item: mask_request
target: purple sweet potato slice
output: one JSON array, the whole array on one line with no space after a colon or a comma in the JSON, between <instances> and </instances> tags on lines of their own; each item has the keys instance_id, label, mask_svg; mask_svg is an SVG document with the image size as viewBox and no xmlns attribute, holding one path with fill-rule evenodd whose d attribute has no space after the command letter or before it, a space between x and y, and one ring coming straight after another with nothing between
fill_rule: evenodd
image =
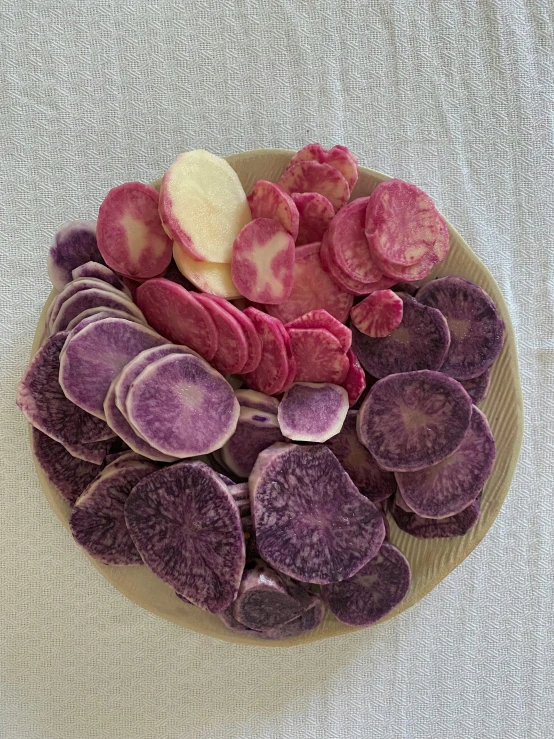
<instances>
[{"instance_id":1,"label":"purple sweet potato slice","mask_svg":"<svg viewBox=\"0 0 554 739\"><path fill-rule=\"evenodd\" d=\"M289 195L277 184L263 180L258 180L254 184L250 193L247 198L251 213L252 219L265 218L275 220L296 240L299 230L299 214L293 198Z\"/></svg>"},{"instance_id":2,"label":"purple sweet potato slice","mask_svg":"<svg viewBox=\"0 0 554 739\"><path fill-rule=\"evenodd\" d=\"M85 310L80 313L67 324L66 331L72 331L75 327L83 328L92 321L83 322L87 319L94 317L95 320L101 320L109 317L116 318L120 318L145 325L145 321L118 309L108 308L104 306L101 306Z\"/></svg>"},{"instance_id":3,"label":"purple sweet potato slice","mask_svg":"<svg viewBox=\"0 0 554 739\"><path fill-rule=\"evenodd\" d=\"M403 498L411 509L420 516L436 519L452 516L460 512L477 498L492 470L495 458L495 443L485 416L477 408L473 407L470 424L461 444L452 454L435 465L416 472L396 472L396 479Z\"/></svg>"},{"instance_id":4,"label":"purple sweet potato slice","mask_svg":"<svg viewBox=\"0 0 554 739\"><path fill-rule=\"evenodd\" d=\"M18 386L17 395L17 404L29 423L60 443L69 445L93 443L115 437L114 433L104 421L91 415L73 404L65 395L59 383L60 353L68 334L62 331L48 338L34 356Z\"/></svg>"},{"instance_id":5,"label":"purple sweet potato slice","mask_svg":"<svg viewBox=\"0 0 554 739\"><path fill-rule=\"evenodd\" d=\"M123 291L96 277L82 277L73 280L65 286L61 292L57 295L50 305L47 314L47 323L49 331L53 332L54 323L64 303L69 299L79 292L90 289L98 289L126 299L132 302Z\"/></svg>"},{"instance_id":6,"label":"purple sweet potato slice","mask_svg":"<svg viewBox=\"0 0 554 739\"><path fill-rule=\"evenodd\" d=\"M290 594L280 575L259 559L254 568L246 570L243 574L237 597L233 604L233 615L238 622L249 628L256 630L266 630L286 623L300 616L306 608Z\"/></svg>"},{"instance_id":7,"label":"purple sweet potato slice","mask_svg":"<svg viewBox=\"0 0 554 739\"><path fill-rule=\"evenodd\" d=\"M295 383L285 394L279 405L278 416L279 425L284 436L294 441L324 442L338 433L342 427L348 411L348 393L341 387L334 384Z\"/></svg>"},{"instance_id":8,"label":"purple sweet potato slice","mask_svg":"<svg viewBox=\"0 0 554 739\"><path fill-rule=\"evenodd\" d=\"M322 445L299 445L277 443L260 454L249 479L252 511L259 555L275 569L300 581L321 584L340 581L350 577L376 554L384 538L384 527L381 516L373 504L359 492L330 450Z\"/></svg>"},{"instance_id":9,"label":"purple sweet potato slice","mask_svg":"<svg viewBox=\"0 0 554 739\"><path fill-rule=\"evenodd\" d=\"M77 458L68 452L64 446L36 428L32 428L32 448L35 459L50 483L69 504L73 505L77 499L85 489L100 474L100 468L98 464L88 462Z\"/></svg>"},{"instance_id":10,"label":"purple sweet potato slice","mask_svg":"<svg viewBox=\"0 0 554 739\"><path fill-rule=\"evenodd\" d=\"M89 555L105 564L114 565L127 565L142 564L142 559L133 542L126 525L124 511L125 504L131 491L139 481L156 471L156 465L144 465L111 470L91 483L74 505L69 522L71 532L75 540Z\"/></svg>"},{"instance_id":11,"label":"purple sweet potato slice","mask_svg":"<svg viewBox=\"0 0 554 739\"><path fill-rule=\"evenodd\" d=\"M379 266L374 259L366 238L365 231L366 211L369 197L357 199L350 203L337 214L331 223L327 235L327 246L331 260L348 278L364 283L373 283L382 279L383 275Z\"/></svg>"},{"instance_id":12,"label":"purple sweet potato slice","mask_svg":"<svg viewBox=\"0 0 554 739\"><path fill-rule=\"evenodd\" d=\"M255 328L251 320L245 314L229 301L218 296L210 295L210 299L230 314L238 323L242 329L247 346L247 360L241 370L244 374L256 369L261 360L262 350L261 341Z\"/></svg>"},{"instance_id":13,"label":"purple sweet potato slice","mask_svg":"<svg viewBox=\"0 0 554 739\"><path fill-rule=\"evenodd\" d=\"M232 486L234 487L236 483L230 478L224 474L218 472L218 475L222 481L226 484L231 487Z\"/></svg>"},{"instance_id":14,"label":"purple sweet potato slice","mask_svg":"<svg viewBox=\"0 0 554 739\"><path fill-rule=\"evenodd\" d=\"M385 500L395 494L397 487L395 477L393 473L381 469L370 453L360 442L357 436L356 427L357 411L349 411L340 432L326 441L326 445L335 455L358 489L361 493L375 503Z\"/></svg>"},{"instance_id":15,"label":"purple sweet potato slice","mask_svg":"<svg viewBox=\"0 0 554 739\"><path fill-rule=\"evenodd\" d=\"M278 410L279 402L277 398L253 390L245 389L235 390L235 395L241 407L251 408L251 409L263 411L270 414L276 415Z\"/></svg>"},{"instance_id":16,"label":"purple sweet potato slice","mask_svg":"<svg viewBox=\"0 0 554 739\"><path fill-rule=\"evenodd\" d=\"M216 353L211 362L217 370L225 374L233 374L241 372L248 359L248 342L240 324L233 315L212 299L210 295L199 293L195 297L210 315L215 324L218 336L218 344Z\"/></svg>"},{"instance_id":17,"label":"purple sweet potato slice","mask_svg":"<svg viewBox=\"0 0 554 739\"><path fill-rule=\"evenodd\" d=\"M156 575L195 605L215 613L223 611L236 597L245 563L245 545L239 512L225 484L214 471L201 462L185 462L158 471L139 482L130 495L125 506L125 518L133 540L145 563Z\"/></svg>"},{"instance_id":18,"label":"purple sweet potato slice","mask_svg":"<svg viewBox=\"0 0 554 739\"><path fill-rule=\"evenodd\" d=\"M366 380L365 373L352 349L348 349L347 356L349 363L349 368L345 379L342 384L348 394L350 407L354 406L360 398L366 387Z\"/></svg>"},{"instance_id":19,"label":"purple sweet potato slice","mask_svg":"<svg viewBox=\"0 0 554 739\"><path fill-rule=\"evenodd\" d=\"M278 184L289 194L295 193L316 192L326 197L331 202L336 212L347 203L350 196L350 189L347 182L341 173L331 165L312 161L299 161L290 165L282 175Z\"/></svg>"},{"instance_id":20,"label":"purple sweet potato slice","mask_svg":"<svg viewBox=\"0 0 554 739\"><path fill-rule=\"evenodd\" d=\"M249 500L249 492L248 483L240 483L236 484L232 482L228 483L229 487L229 491L236 503L238 503L245 500Z\"/></svg>"},{"instance_id":21,"label":"purple sweet potato slice","mask_svg":"<svg viewBox=\"0 0 554 739\"><path fill-rule=\"evenodd\" d=\"M265 412L245 407L241 407L235 432L221 450L221 458L224 465L237 477L245 479L250 475L259 453L273 444L284 439L276 416Z\"/></svg>"},{"instance_id":22,"label":"purple sweet potato slice","mask_svg":"<svg viewBox=\"0 0 554 739\"><path fill-rule=\"evenodd\" d=\"M223 446L235 432L240 409L232 388L226 380L205 361L193 355L181 354L172 354L156 361L146 367L132 383L126 399L127 418L135 430L152 446L167 455L183 458L209 453Z\"/></svg>"},{"instance_id":23,"label":"purple sweet potato slice","mask_svg":"<svg viewBox=\"0 0 554 739\"><path fill-rule=\"evenodd\" d=\"M459 513L449 517L439 519L423 518L414 513L403 510L395 501L390 508L391 514L398 528L415 537L425 539L448 538L465 535L476 523L480 514L480 505L478 500L474 500L471 504Z\"/></svg>"},{"instance_id":24,"label":"purple sweet potato slice","mask_svg":"<svg viewBox=\"0 0 554 739\"><path fill-rule=\"evenodd\" d=\"M325 605L319 596L314 594L310 596L311 602L310 607L306 609L302 615L286 623L264 631L264 638L270 640L277 640L295 637L313 630L321 624L325 614Z\"/></svg>"},{"instance_id":25,"label":"purple sweet potato slice","mask_svg":"<svg viewBox=\"0 0 554 739\"><path fill-rule=\"evenodd\" d=\"M370 452L382 468L393 471L417 471L438 463L458 449L469 427L472 413L472 406L470 397L458 382L441 373L426 370L389 375L375 384L362 404L357 417L357 434L361 442Z\"/></svg>"},{"instance_id":26,"label":"purple sweet potato slice","mask_svg":"<svg viewBox=\"0 0 554 739\"><path fill-rule=\"evenodd\" d=\"M146 326L117 318L107 318L89 324L73 336L69 336L60 359L59 381L66 397L84 410L100 418L104 418L103 405L110 385L128 362L145 349L164 344L164 339Z\"/></svg>"},{"instance_id":27,"label":"purple sweet potato slice","mask_svg":"<svg viewBox=\"0 0 554 739\"><path fill-rule=\"evenodd\" d=\"M349 360L338 339L326 329L312 328L290 328L288 332L296 365L295 382L315 382L341 384L346 378L349 368Z\"/></svg>"},{"instance_id":28,"label":"purple sweet potato slice","mask_svg":"<svg viewBox=\"0 0 554 739\"><path fill-rule=\"evenodd\" d=\"M171 261L173 241L166 233L162 225L158 209L159 195L154 188L139 182L129 182L110 189L99 209L97 228L98 247L106 263L118 273L134 279L143 279L157 276L165 270Z\"/></svg>"},{"instance_id":29,"label":"purple sweet potato slice","mask_svg":"<svg viewBox=\"0 0 554 739\"><path fill-rule=\"evenodd\" d=\"M75 268L72 272L72 279L75 280L82 278L94 278L102 281L123 292L127 297L131 298L130 290L126 287L117 274L111 269L105 265L94 261L90 261Z\"/></svg>"},{"instance_id":30,"label":"purple sweet potato slice","mask_svg":"<svg viewBox=\"0 0 554 739\"><path fill-rule=\"evenodd\" d=\"M335 209L329 200L324 196L319 193L311 192L304 193L292 193L292 199L297 209L299 220L298 234L296 238L296 245L299 246L321 241L322 237L328 228L335 215Z\"/></svg>"},{"instance_id":31,"label":"purple sweet potato slice","mask_svg":"<svg viewBox=\"0 0 554 739\"><path fill-rule=\"evenodd\" d=\"M141 285L137 290L137 304L144 314L148 323L165 338L177 344L189 346L209 361L216 355L218 335L214 322L207 310L195 299L195 294L171 281L161 278L149 280Z\"/></svg>"},{"instance_id":32,"label":"purple sweet potato slice","mask_svg":"<svg viewBox=\"0 0 554 739\"><path fill-rule=\"evenodd\" d=\"M353 348L360 362L366 371L374 377L381 378L394 373L409 372L426 369L437 370L441 367L449 350L450 342L450 333L445 319L439 310L422 305L416 300L405 294L398 294L403 303L403 316L399 327L389 335L382 338L373 338L353 328Z\"/></svg>"},{"instance_id":33,"label":"purple sweet potato slice","mask_svg":"<svg viewBox=\"0 0 554 739\"><path fill-rule=\"evenodd\" d=\"M65 444L64 446L71 455L81 460L89 462L101 466L105 459L107 453L113 440L109 439L88 444Z\"/></svg>"},{"instance_id":34,"label":"purple sweet potato slice","mask_svg":"<svg viewBox=\"0 0 554 739\"><path fill-rule=\"evenodd\" d=\"M350 329L331 315L325 309L315 309L286 324L286 330L294 328L305 329L325 329L334 336L339 342L344 352L348 352L351 347L352 339L352 333Z\"/></svg>"},{"instance_id":35,"label":"purple sweet potato slice","mask_svg":"<svg viewBox=\"0 0 554 739\"><path fill-rule=\"evenodd\" d=\"M457 277L444 277L430 282L418 291L416 300L425 305L437 309L444 315L450 330L451 340L448 353L441 367L441 371L456 379L463 380L477 377L490 368L503 348L505 327L493 301L483 289L472 283Z\"/></svg>"},{"instance_id":36,"label":"purple sweet potato slice","mask_svg":"<svg viewBox=\"0 0 554 739\"><path fill-rule=\"evenodd\" d=\"M54 288L60 291L72 280L72 271L77 267L92 260L93 261L103 263L103 259L98 249L96 235L96 221L73 221L60 227L56 234L48 255L48 273Z\"/></svg>"},{"instance_id":37,"label":"purple sweet potato slice","mask_svg":"<svg viewBox=\"0 0 554 739\"><path fill-rule=\"evenodd\" d=\"M341 268L333 254L331 252L329 244L329 232L327 232L322 240L320 254L322 268L339 288L349 294L359 296L370 294L376 290L387 289L396 281L387 276L383 275L377 280L369 282L361 281L348 274Z\"/></svg>"},{"instance_id":38,"label":"purple sweet potato slice","mask_svg":"<svg viewBox=\"0 0 554 739\"><path fill-rule=\"evenodd\" d=\"M340 322L346 321L353 299L350 294L340 289L330 276L324 271L320 258L320 244L314 243L295 248L295 261L293 273L293 286L292 291L288 299L279 305L267 305L267 311L285 324L290 322L315 309L324 309Z\"/></svg>"},{"instance_id":39,"label":"purple sweet potato slice","mask_svg":"<svg viewBox=\"0 0 554 739\"><path fill-rule=\"evenodd\" d=\"M350 189L353 189L358 179L358 168L357 159L347 147L340 145L336 145L326 151L319 143L312 143L301 148L291 159L288 166L300 161L314 161L332 166L340 172L346 180Z\"/></svg>"},{"instance_id":40,"label":"purple sweet potato slice","mask_svg":"<svg viewBox=\"0 0 554 739\"><path fill-rule=\"evenodd\" d=\"M490 369L485 371L482 375L466 380L459 380L459 381L470 396L474 405L477 405L484 400L487 395L490 386L491 374Z\"/></svg>"},{"instance_id":41,"label":"purple sweet potato slice","mask_svg":"<svg viewBox=\"0 0 554 739\"><path fill-rule=\"evenodd\" d=\"M404 304L402 298L391 289L376 291L354 306L350 313L353 325L362 333L373 338L382 338L388 336L398 329L402 321Z\"/></svg>"},{"instance_id":42,"label":"purple sweet potato slice","mask_svg":"<svg viewBox=\"0 0 554 739\"><path fill-rule=\"evenodd\" d=\"M103 289L94 288L81 291L66 300L61 307L57 316L52 325L52 331L54 332L66 330L71 321L84 311L93 308L105 308L118 310L126 313L145 324L145 319L139 308L121 293L109 293Z\"/></svg>"},{"instance_id":43,"label":"purple sweet potato slice","mask_svg":"<svg viewBox=\"0 0 554 739\"><path fill-rule=\"evenodd\" d=\"M409 563L402 553L390 543L384 542L376 556L372 559L352 577L339 583L323 586L321 592L324 601L333 615L341 622L354 626L368 626L374 624L395 608L403 599L409 590L411 577Z\"/></svg>"},{"instance_id":44,"label":"purple sweet potato slice","mask_svg":"<svg viewBox=\"0 0 554 739\"><path fill-rule=\"evenodd\" d=\"M244 374L244 380L251 389L270 395L280 392L287 378L289 366L284 339L279 328L278 320L250 306L244 312L254 325L260 339L262 347L262 354L261 361L253 372Z\"/></svg>"}]
</instances>

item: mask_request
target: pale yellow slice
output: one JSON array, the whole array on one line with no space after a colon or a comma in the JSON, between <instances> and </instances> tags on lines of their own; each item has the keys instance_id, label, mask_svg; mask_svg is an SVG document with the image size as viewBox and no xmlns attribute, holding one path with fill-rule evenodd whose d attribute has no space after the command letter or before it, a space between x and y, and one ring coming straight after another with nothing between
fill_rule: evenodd
<instances>
[{"instance_id":1,"label":"pale yellow slice","mask_svg":"<svg viewBox=\"0 0 554 739\"><path fill-rule=\"evenodd\" d=\"M240 294L232 279L230 264L197 261L191 258L179 243L174 242L173 255L175 262L180 272L196 287L200 290L224 298L229 299L240 298Z\"/></svg>"}]
</instances>

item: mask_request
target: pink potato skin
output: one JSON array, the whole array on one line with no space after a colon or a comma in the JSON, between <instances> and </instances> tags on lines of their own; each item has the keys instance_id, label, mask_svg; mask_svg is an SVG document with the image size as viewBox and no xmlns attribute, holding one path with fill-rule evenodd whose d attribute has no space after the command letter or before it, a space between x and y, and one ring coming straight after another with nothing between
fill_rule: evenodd
<instances>
[{"instance_id":1,"label":"pink potato skin","mask_svg":"<svg viewBox=\"0 0 554 739\"><path fill-rule=\"evenodd\" d=\"M373 338L387 337L401 325L403 314L403 301L393 290L388 289L374 292L351 309L350 314L354 326L361 332Z\"/></svg>"},{"instance_id":2,"label":"pink potato skin","mask_svg":"<svg viewBox=\"0 0 554 739\"><path fill-rule=\"evenodd\" d=\"M97 225L97 238L99 250L107 265L120 274L133 279L145 279L157 276L165 270L171 261L172 249L172 241L164 231L158 212L159 195L154 188L139 182L129 182L113 188L107 195L99 209ZM132 256L129 241L128 228L133 228L133 222L140 224L148 239L138 255Z\"/></svg>"},{"instance_id":3,"label":"pink potato skin","mask_svg":"<svg viewBox=\"0 0 554 739\"><path fill-rule=\"evenodd\" d=\"M336 145L327 151L318 143L313 143L307 145L298 151L292 158L288 166L299 161L306 161L311 160L331 165L340 172L346 180L351 191L354 187L358 178L358 170L357 159L347 147L340 145Z\"/></svg>"},{"instance_id":4,"label":"pink potato skin","mask_svg":"<svg viewBox=\"0 0 554 739\"><path fill-rule=\"evenodd\" d=\"M245 225L234 242L231 266L232 278L240 293L248 299L255 302L275 305L283 302L289 297L292 290L295 250L293 238L278 222L267 218L258 218ZM278 250L273 246L276 240L280 241Z\"/></svg>"},{"instance_id":5,"label":"pink potato skin","mask_svg":"<svg viewBox=\"0 0 554 739\"><path fill-rule=\"evenodd\" d=\"M327 230L335 214L334 208L327 198L319 193L293 193L292 198L297 209L299 217L299 226L296 241L297 246L321 241L324 234Z\"/></svg>"},{"instance_id":6,"label":"pink potato skin","mask_svg":"<svg viewBox=\"0 0 554 739\"><path fill-rule=\"evenodd\" d=\"M348 202L350 195L350 189L346 180L340 172L329 164L323 164L313 161L298 161L287 168L281 177L278 184L289 194L295 193L316 192L325 196L332 204L336 212Z\"/></svg>"},{"instance_id":7,"label":"pink potato skin","mask_svg":"<svg viewBox=\"0 0 554 739\"><path fill-rule=\"evenodd\" d=\"M294 199L281 188L278 184L264 180L259 180L254 183L251 193L247 197L253 219L264 218L272 219L279 223L291 234L292 238L296 240L299 228L299 214Z\"/></svg>"}]
</instances>

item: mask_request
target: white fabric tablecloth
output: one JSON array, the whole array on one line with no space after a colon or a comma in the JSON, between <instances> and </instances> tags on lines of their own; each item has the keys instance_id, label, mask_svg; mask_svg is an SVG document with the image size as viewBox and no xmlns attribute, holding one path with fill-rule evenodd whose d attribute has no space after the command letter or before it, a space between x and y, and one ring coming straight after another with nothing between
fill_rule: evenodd
<instances>
[{"instance_id":1,"label":"white fabric tablecloth","mask_svg":"<svg viewBox=\"0 0 554 739\"><path fill-rule=\"evenodd\" d=\"M553 9L549 0L377 0L218 0L127 0L0 0L0 406L0 738L5 739L324 739L474 739L543 739L554 735L554 474L554 186ZM421 603L391 622L357 634L287 651L227 645L177 628L135 607L103 580L78 551L42 497L30 459L26 425L14 406L14 389L28 359L34 327L49 288L44 262L52 233L64 219L93 218L107 189L126 180L150 180L160 175L179 151L201 147L223 154L267 146L298 147L312 141L347 144L366 165L415 182L429 192L494 274L509 304L518 337L527 422L523 452L513 487L493 528L478 549Z\"/></svg>"}]
</instances>

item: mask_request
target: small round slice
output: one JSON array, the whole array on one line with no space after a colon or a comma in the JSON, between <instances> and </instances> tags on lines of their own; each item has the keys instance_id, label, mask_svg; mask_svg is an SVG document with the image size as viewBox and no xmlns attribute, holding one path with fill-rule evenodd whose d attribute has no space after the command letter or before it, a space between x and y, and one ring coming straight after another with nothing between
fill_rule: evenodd
<instances>
[{"instance_id":1,"label":"small round slice","mask_svg":"<svg viewBox=\"0 0 554 739\"><path fill-rule=\"evenodd\" d=\"M238 477L244 479L248 478L256 461L258 454L276 442L284 440L276 415L251 408L241 407L235 432L221 449L221 458L225 466Z\"/></svg>"},{"instance_id":2,"label":"small round slice","mask_svg":"<svg viewBox=\"0 0 554 739\"><path fill-rule=\"evenodd\" d=\"M291 197L297 209L299 220L298 234L296 238L296 245L299 246L321 241L335 215L335 210L333 206L327 198L319 193L311 192L293 193Z\"/></svg>"},{"instance_id":3,"label":"small round slice","mask_svg":"<svg viewBox=\"0 0 554 739\"><path fill-rule=\"evenodd\" d=\"M198 290L227 299L235 299L240 297L240 292L233 282L230 263L219 263L195 260L188 254L178 242L174 242L173 251L174 260L179 272ZM182 285L188 289L191 285Z\"/></svg>"},{"instance_id":4,"label":"small round slice","mask_svg":"<svg viewBox=\"0 0 554 739\"><path fill-rule=\"evenodd\" d=\"M80 291L69 298L62 305L52 326L53 332L66 330L71 322L84 311L96 308L106 308L120 311L129 315L145 324L145 319L139 308L122 293L117 294L108 292L104 289L93 288Z\"/></svg>"},{"instance_id":5,"label":"small round slice","mask_svg":"<svg viewBox=\"0 0 554 739\"><path fill-rule=\"evenodd\" d=\"M53 326L58 314L66 301L72 297L78 292L90 289L98 289L124 298L132 302L127 293L103 280L96 277L79 277L66 284L62 291L57 295L50 305L47 314L47 323L50 332L53 332Z\"/></svg>"},{"instance_id":6,"label":"small round slice","mask_svg":"<svg viewBox=\"0 0 554 739\"><path fill-rule=\"evenodd\" d=\"M349 368L345 379L342 384L348 394L350 407L354 406L359 399L366 388L366 378L365 373L352 349L348 349L347 356L349 363Z\"/></svg>"},{"instance_id":7,"label":"small round slice","mask_svg":"<svg viewBox=\"0 0 554 739\"><path fill-rule=\"evenodd\" d=\"M58 229L48 255L48 274L55 289L60 291L73 279L72 274L73 270L83 264L91 261L103 263L102 257L98 248L96 236L96 221L73 221L63 225Z\"/></svg>"},{"instance_id":8,"label":"small round slice","mask_svg":"<svg viewBox=\"0 0 554 739\"><path fill-rule=\"evenodd\" d=\"M242 330L247 347L247 357L246 362L240 372L247 373L256 369L261 360L262 350L261 341L251 320L245 314L229 301L210 294L210 299L232 316L239 325Z\"/></svg>"},{"instance_id":9,"label":"small round slice","mask_svg":"<svg viewBox=\"0 0 554 739\"><path fill-rule=\"evenodd\" d=\"M477 405L486 398L490 386L491 374L490 369L485 371L482 375L466 380L459 380L459 381L470 396L474 405Z\"/></svg>"},{"instance_id":10,"label":"small round slice","mask_svg":"<svg viewBox=\"0 0 554 739\"><path fill-rule=\"evenodd\" d=\"M115 308L107 308L104 306L99 306L84 310L72 319L68 324L66 330L71 332L77 327L82 328L89 323L88 319L93 317L97 320L110 317L114 318L118 318L145 325L145 320L142 320L135 316Z\"/></svg>"},{"instance_id":11,"label":"small round slice","mask_svg":"<svg viewBox=\"0 0 554 739\"><path fill-rule=\"evenodd\" d=\"M250 207L252 219L264 218L271 219L278 223L296 240L299 229L299 214L293 198L284 191L278 184L264 180L258 180L254 184L247 199Z\"/></svg>"},{"instance_id":12,"label":"small round slice","mask_svg":"<svg viewBox=\"0 0 554 739\"><path fill-rule=\"evenodd\" d=\"M354 626L368 626L374 624L395 608L405 598L410 586L411 576L409 563L402 553L390 543L384 542L376 556L372 559L350 579L322 587L322 596L331 613L341 622Z\"/></svg>"},{"instance_id":13,"label":"small round slice","mask_svg":"<svg viewBox=\"0 0 554 739\"><path fill-rule=\"evenodd\" d=\"M82 278L93 278L98 279L120 290L130 298L131 296L130 291L125 286L117 274L107 266L94 261L90 261L75 268L72 272L72 279L75 280Z\"/></svg>"},{"instance_id":14,"label":"small round slice","mask_svg":"<svg viewBox=\"0 0 554 739\"><path fill-rule=\"evenodd\" d=\"M348 352L351 346L352 338L352 333L350 329L331 315L325 309L315 309L286 324L285 329L299 328L302 329L325 329L331 333L339 342L344 352Z\"/></svg>"},{"instance_id":15,"label":"small round slice","mask_svg":"<svg viewBox=\"0 0 554 739\"><path fill-rule=\"evenodd\" d=\"M354 326L362 333L372 338L382 338L390 335L399 327L402 321L404 304L401 298L393 290L388 289L374 292L351 309L350 314Z\"/></svg>"},{"instance_id":16,"label":"small round slice","mask_svg":"<svg viewBox=\"0 0 554 739\"><path fill-rule=\"evenodd\" d=\"M371 282L366 282L358 280L345 272L334 259L329 248L329 232L327 232L322 241L320 255L322 267L327 274L331 277L334 283L344 291L350 294L359 296L370 294L376 290L385 289L389 288L395 281L380 271L381 276L378 280Z\"/></svg>"},{"instance_id":17,"label":"small round slice","mask_svg":"<svg viewBox=\"0 0 554 739\"><path fill-rule=\"evenodd\" d=\"M370 452L383 469L393 471L417 471L438 463L454 452L461 444L470 424L472 406L470 397L458 382L441 373L424 370L390 375L375 384L363 402L357 417L357 434L361 442Z\"/></svg>"},{"instance_id":18,"label":"small round slice","mask_svg":"<svg viewBox=\"0 0 554 739\"><path fill-rule=\"evenodd\" d=\"M341 173L332 166L313 161L301 161L292 164L288 167L281 177L278 184L289 194L296 193L314 192L322 195L330 201L336 212L347 203L350 196L350 189L347 182Z\"/></svg>"},{"instance_id":19,"label":"small round slice","mask_svg":"<svg viewBox=\"0 0 554 739\"><path fill-rule=\"evenodd\" d=\"M319 442L324 442L340 432L348 411L348 393L341 387L334 384L295 383L285 394L279 405L278 416L279 425L284 436L294 441Z\"/></svg>"},{"instance_id":20,"label":"small round slice","mask_svg":"<svg viewBox=\"0 0 554 739\"><path fill-rule=\"evenodd\" d=\"M216 353L211 361L214 367L219 371L225 374L233 374L242 372L248 358L248 344L240 323L236 319L230 312L226 310L209 295L202 293L195 295L196 300L206 309L214 322L218 336L218 344Z\"/></svg>"},{"instance_id":21,"label":"small round slice","mask_svg":"<svg viewBox=\"0 0 554 739\"><path fill-rule=\"evenodd\" d=\"M300 161L314 161L331 165L343 175L352 191L358 179L358 168L357 159L347 147L340 145L336 145L326 151L319 143L312 143L301 148L291 159L288 166Z\"/></svg>"},{"instance_id":22,"label":"small round slice","mask_svg":"<svg viewBox=\"0 0 554 739\"><path fill-rule=\"evenodd\" d=\"M389 509L397 527L414 537L424 539L450 538L464 535L477 523L480 513L480 502L476 500L458 514L448 517L439 519L423 518L412 512L404 510L394 502Z\"/></svg>"},{"instance_id":23,"label":"small round slice","mask_svg":"<svg viewBox=\"0 0 554 739\"><path fill-rule=\"evenodd\" d=\"M326 329L314 328L290 328L288 332L291 344L292 352L296 362L295 382L316 382L340 384L345 380L349 367L349 361L338 339Z\"/></svg>"},{"instance_id":24,"label":"small round slice","mask_svg":"<svg viewBox=\"0 0 554 739\"><path fill-rule=\"evenodd\" d=\"M244 312L254 325L260 339L262 347L261 361L254 371L244 374L244 379L250 388L268 395L279 393L287 380L289 366L285 344L280 328L278 320L250 306Z\"/></svg>"}]
</instances>

